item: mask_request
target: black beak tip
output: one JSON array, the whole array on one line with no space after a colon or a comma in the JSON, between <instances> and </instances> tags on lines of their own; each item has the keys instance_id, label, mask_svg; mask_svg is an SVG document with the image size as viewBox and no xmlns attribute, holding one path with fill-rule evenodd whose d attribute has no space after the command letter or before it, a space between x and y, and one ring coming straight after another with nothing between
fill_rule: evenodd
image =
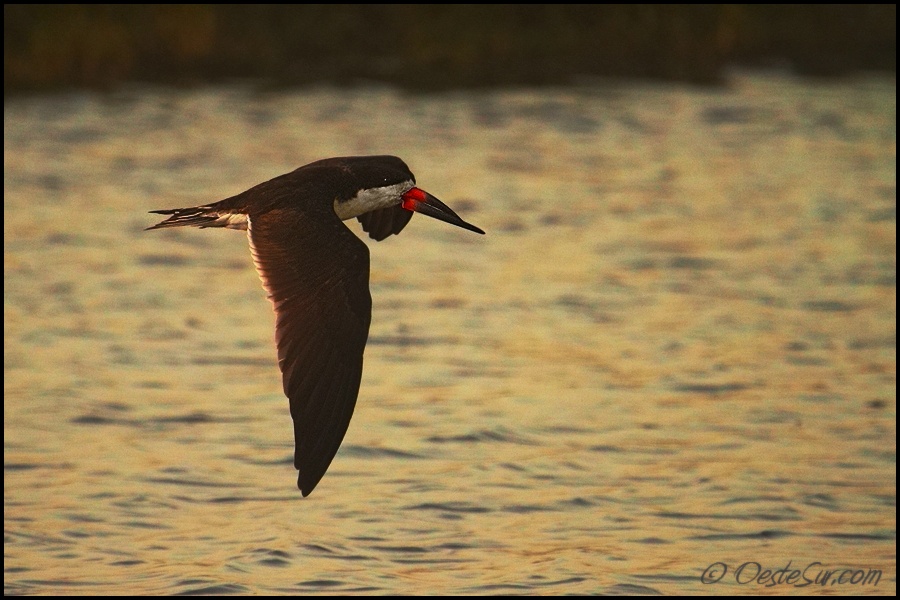
<instances>
[{"instance_id":1,"label":"black beak tip","mask_svg":"<svg viewBox=\"0 0 900 600\"><path fill-rule=\"evenodd\" d=\"M485 231L480 228L465 221L448 206L432 195L414 188L421 196L420 198L415 198L411 205L403 204L404 208L414 211L479 234L484 235Z\"/></svg>"}]
</instances>

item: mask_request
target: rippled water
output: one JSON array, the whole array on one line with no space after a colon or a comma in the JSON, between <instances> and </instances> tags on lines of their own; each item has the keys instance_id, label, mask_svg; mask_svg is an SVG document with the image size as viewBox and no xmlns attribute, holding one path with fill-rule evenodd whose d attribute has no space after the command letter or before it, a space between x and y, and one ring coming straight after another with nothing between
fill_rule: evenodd
<instances>
[{"instance_id":1,"label":"rippled water","mask_svg":"<svg viewBox=\"0 0 900 600\"><path fill-rule=\"evenodd\" d=\"M855 594L896 592L896 89L894 80L870 79L829 83L740 76L726 89L631 85L410 97L385 89L257 93L241 87L178 91L137 88L106 96L75 94L4 102L5 592L21 594L576 593ZM374 313L359 404L344 445L316 492L304 500L295 486L292 427L275 360L272 313L251 263L244 234L220 230L141 231L157 221L145 211L216 201L317 158L367 153L394 153L407 160L421 185L488 232L482 237L418 216L399 237L371 245Z\"/></svg>"}]
</instances>

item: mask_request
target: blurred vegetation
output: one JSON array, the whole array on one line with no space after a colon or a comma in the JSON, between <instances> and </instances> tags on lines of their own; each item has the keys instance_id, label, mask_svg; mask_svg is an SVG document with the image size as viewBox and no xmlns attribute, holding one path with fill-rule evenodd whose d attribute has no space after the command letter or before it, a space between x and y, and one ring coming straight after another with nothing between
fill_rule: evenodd
<instances>
[{"instance_id":1,"label":"blurred vegetation","mask_svg":"<svg viewBox=\"0 0 900 600\"><path fill-rule=\"evenodd\" d=\"M496 85L565 83L581 76L645 77L715 83L728 65L780 65L804 74L835 75L866 69L896 71L896 5L131 5L4 5L4 73L5 93L66 87L107 87L123 81L187 84L237 78L259 78L277 85L382 81L416 90Z\"/></svg>"}]
</instances>

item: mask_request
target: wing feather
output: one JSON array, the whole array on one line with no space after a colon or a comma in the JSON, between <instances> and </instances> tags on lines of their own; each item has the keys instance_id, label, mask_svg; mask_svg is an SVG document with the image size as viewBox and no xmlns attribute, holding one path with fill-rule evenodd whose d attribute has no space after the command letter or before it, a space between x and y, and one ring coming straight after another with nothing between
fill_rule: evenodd
<instances>
[{"instance_id":1,"label":"wing feather","mask_svg":"<svg viewBox=\"0 0 900 600\"><path fill-rule=\"evenodd\" d=\"M355 406L361 380L363 357L371 316L371 299L368 288L369 270L368 248L332 214L327 218L290 209L275 209L260 215L250 215L248 231L252 255L260 277L276 312L276 342L285 395L289 398L295 433L295 466L298 470L298 485L304 496L308 495L326 472L346 433Z\"/></svg>"},{"instance_id":2,"label":"wing feather","mask_svg":"<svg viewBox=\"0 0 900 600\"><path fill-rule=\"evenodd\" d=\"M377 241L382 241L390 235L400 233L412 217L414 213L398 205L392 207L371 211L358 216L357 218L371 238Z\"/></svg>"}]
</instances>

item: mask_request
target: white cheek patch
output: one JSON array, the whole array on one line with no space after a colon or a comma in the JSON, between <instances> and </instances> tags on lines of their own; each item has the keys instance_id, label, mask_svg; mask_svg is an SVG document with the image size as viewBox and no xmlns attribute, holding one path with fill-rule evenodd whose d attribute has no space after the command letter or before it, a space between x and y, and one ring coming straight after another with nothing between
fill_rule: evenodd
<instances>
[{"instance_id":1,"label":"white cheek patch","mask_svg":"<svg viewBox=\"0 0 900 600\"><path fill-rule=\"evenodd\" d=\"M416 185L413 180L409 180L401 183L382 187L360 190L354 198L341 202L335 199L334 206L335 212L342 221L376 210L399 205L401 195Z\"/></svg>"}]
</instances>

